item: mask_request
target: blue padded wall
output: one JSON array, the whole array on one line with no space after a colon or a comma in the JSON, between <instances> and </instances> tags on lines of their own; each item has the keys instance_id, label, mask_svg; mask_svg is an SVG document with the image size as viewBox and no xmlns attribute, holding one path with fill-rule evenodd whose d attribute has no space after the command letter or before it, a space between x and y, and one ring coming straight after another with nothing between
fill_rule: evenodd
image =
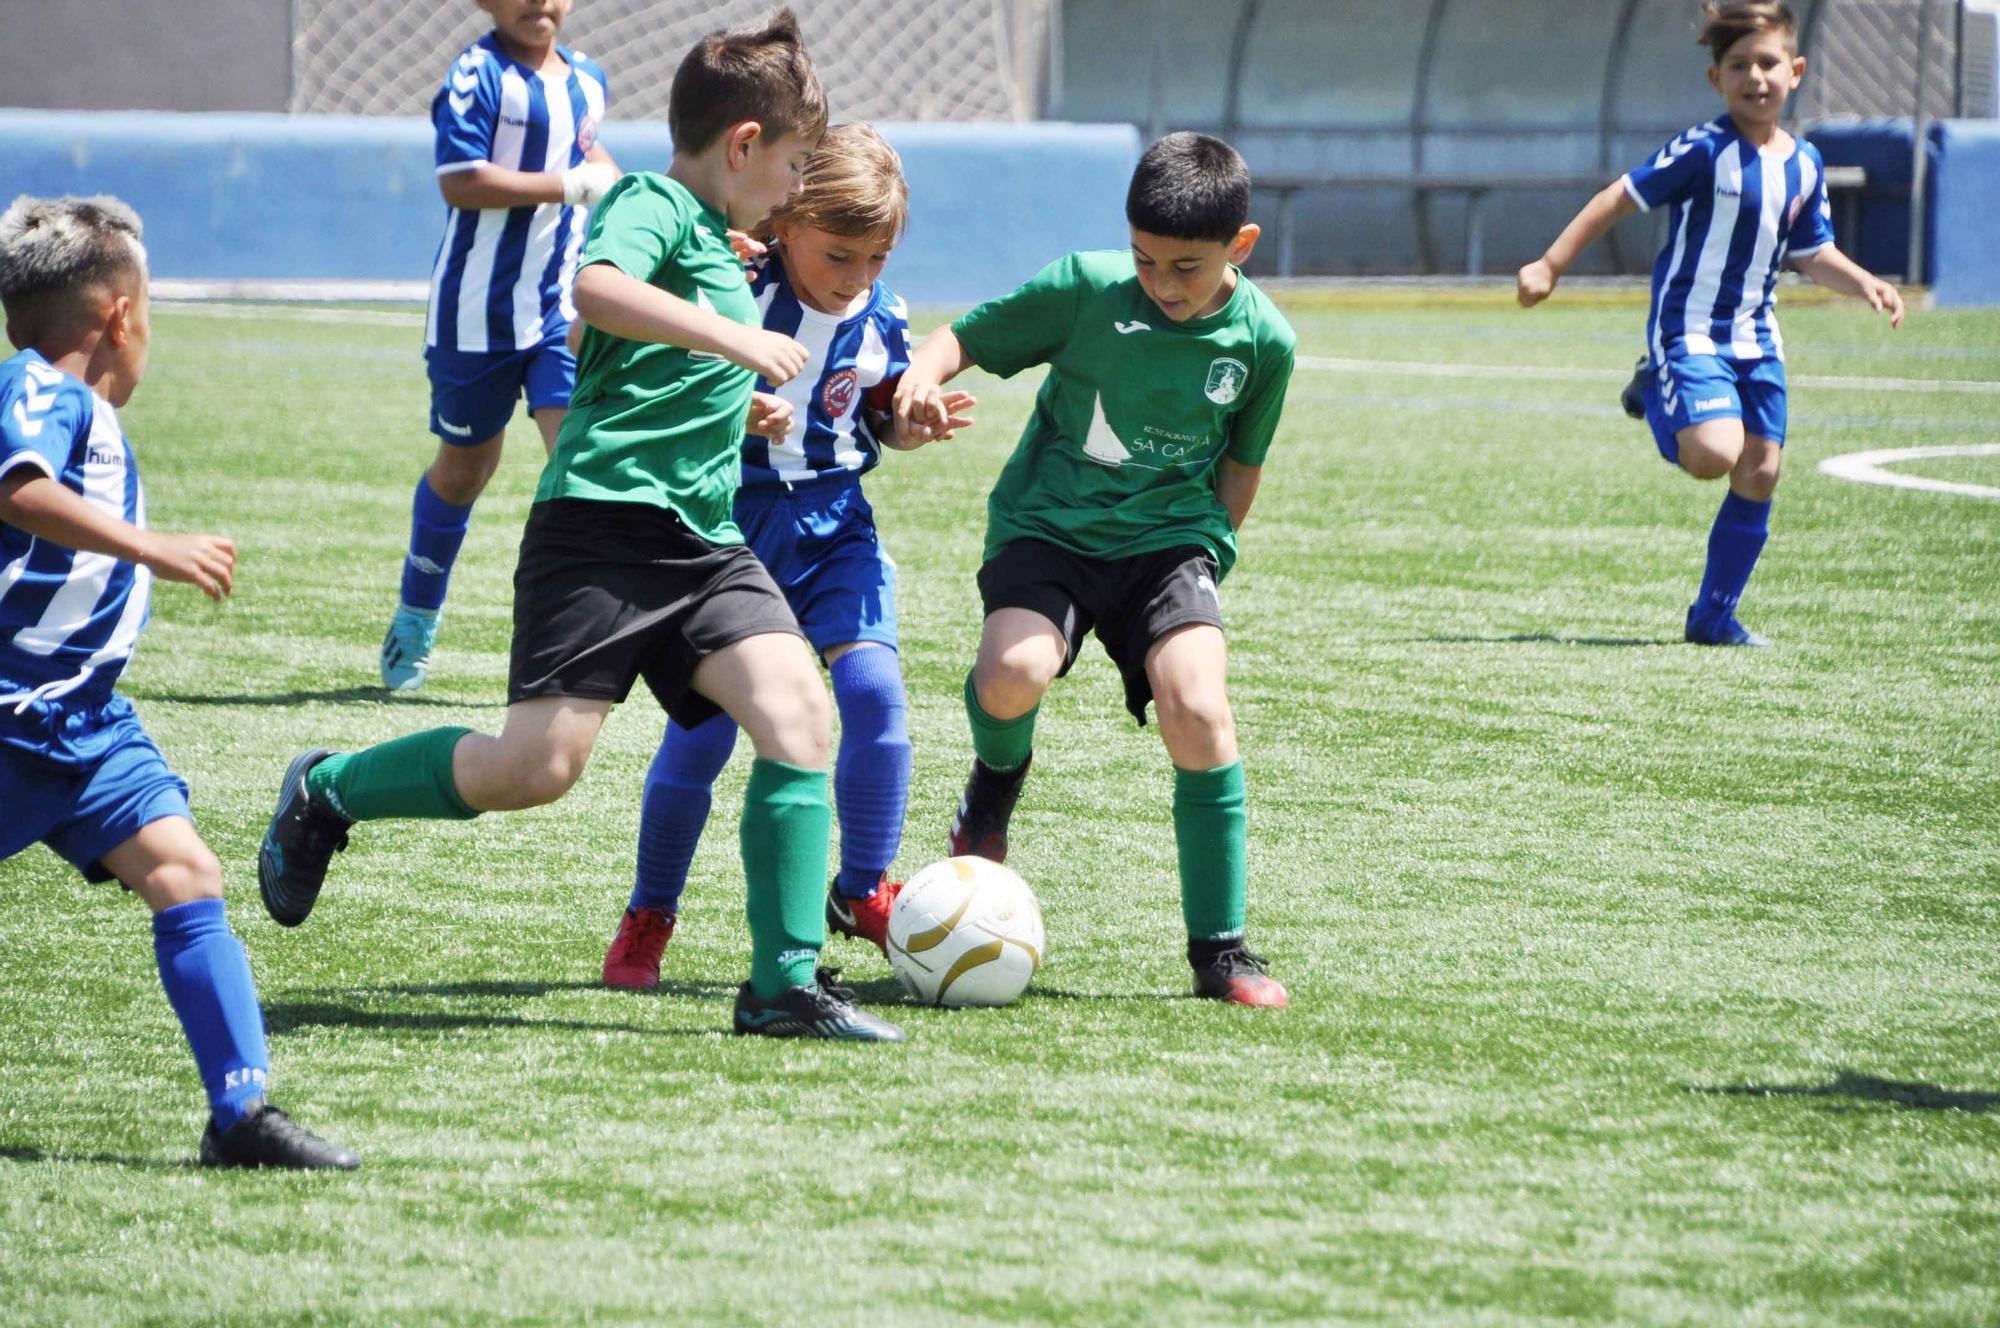
<instances>
[{"instance_id":1,"label":"blue padded wall","mask_svg":"<svg viewBox=\"0 0 2000 1328\"><path fill-rule=\"evenodd\" d=\"M426 280L445 218L434 175L430 125L408 118L0 110L0 180L12 194L113 193L141 211L156 275L176 278ZM969 303L1006 291L1068 249L1124 246L1123 194L1142 143L1130 125L1066 124L996 125L885 124L880 128L902 155L911 188L910 229L885 275L912 303ZM665 125L612 122L603 131L607 147L627 169L664 169L672 153Z\"/></svg>"}]
</instances>

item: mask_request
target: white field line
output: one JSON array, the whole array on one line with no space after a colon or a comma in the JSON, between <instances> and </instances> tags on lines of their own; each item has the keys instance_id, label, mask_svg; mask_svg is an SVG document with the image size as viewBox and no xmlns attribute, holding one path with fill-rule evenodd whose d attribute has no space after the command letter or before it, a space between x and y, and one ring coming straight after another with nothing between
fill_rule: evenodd
<instances>
[{"instance_id":1,"label":"white field line","mask_svg":"<svg viewBox=\"0 0 2000 1328\"><path fill-rule=\"evenodd\" d=\"M1334 372L1367 373L1434 378L1622 383L1630 378L1630 371L1566 367L1536 367L1377 360L1301 355L1295 360L1299 368ZM1799 375L1789 378L1793 385L1825 388L1909 392L1951 392L2000 395L2000 381Z\"/></svg>"},{"instance_id":2,"label":"white field line","mask_svg":"<svg viewBox=\"0 0 2000 1328\"><path fill-rule=\"evenodd\" d=\"M1630 378L1628 371L1567 367L1534 367L1379 360L1303 355L1295 359L1299 368L1322 371L1458 379L1623 382ZM420 313L269 304L236 304L169 293L175 283L153 282L155 298L174 312L207 317L247 320L276 320L404 326L422 325L425 317ZM1800 386L1840 389L1915 392L1951 392L2000 395L2000 381L1797 375L1789 381ZM405 298L407 293L381 295L384 301Z\"/></svg>"},{"instance_id":3,"label":"white field line","mask_svg":"<svg viewBox=\"0 0 2000 1328\"><path fill-rule=\"evenodd\" d=\"M1935 458L2000 456L2000 442L1871 450L1841 455L1821 460L1816 468L1822 473L1854 482L1945 493L2000 501L2000 487L1954 482L1897 473L1885 468L1889 465Z\"/></svg>"}]
</instances>

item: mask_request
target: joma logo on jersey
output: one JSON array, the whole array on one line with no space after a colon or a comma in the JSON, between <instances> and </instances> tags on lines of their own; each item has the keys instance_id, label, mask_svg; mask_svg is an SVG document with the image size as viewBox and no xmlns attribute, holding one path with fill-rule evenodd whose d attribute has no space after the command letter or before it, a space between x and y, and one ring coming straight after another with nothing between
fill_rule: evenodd
<instances>
[{"instance_id":1,"label":"joma logo on jersey","mask_svg":"<svg viewBox=\"0 0 2000 1328\"><path fill-rule=\"evenodd\" d=\"M1248 367L1240 361L1229 357L1219 357L1212 361L1208 371L1203 394L1212 402L1219 405L1227 405L1238 397L1248 377Z\"/></svg>"},{"instance_id":2,"label":"joma logo on jersey","mask_svg":"<svg viewBox=\"0 0 2000 1328\"><path fill-rule=\"evenodd\" d=\"M853 403L858 389L858 375L854 369L846 368L826 377L821 390L821 400L824 411L832 420L842 419Z\"/></svg>"}]
</instances>

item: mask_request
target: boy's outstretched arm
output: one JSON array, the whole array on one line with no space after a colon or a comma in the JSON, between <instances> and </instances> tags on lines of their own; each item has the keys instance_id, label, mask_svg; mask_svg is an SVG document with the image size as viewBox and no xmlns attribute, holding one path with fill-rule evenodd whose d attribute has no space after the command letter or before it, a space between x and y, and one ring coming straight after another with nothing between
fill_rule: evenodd
<instances>
[{"instance_id":1,"label":"boy's outstretched arm","mask_svg":"<svg viewBox=\"0 0 2000 1328\"><path fill-rule=\"evenodd\" d=\"M1216 494L1228 514L1232 529L1241 530L1261 482L1262 467L1244 465L1225 456L1219 459L1216 477Z\"/></svg>"},{"instance_id":2,"label":"boy's outstretched arm","mask_svg":"<svg viewBox=\"0 0 2000 1328\"><path fill-rule=\"evenodd\" d=\"M1621 178L1608 185L1589 201L1569 223L1542 257L1522 267L1517 274L1517 299L1522 307L1532 307L1548 297L1561 277L1584 250L1610 230L1620 219L1638 210Z\"/></svg>"},{"instance_id":3,"label":"boy's outstretched arm","mask_svg":"<svg viewBox=\"0 0 2000 1328\"><path fill-rule=\"evenodd\" d=\"M1895 286L1867 271L1829 243L1811 253L1793 260L1796 269L1817 285L1865 300L1876 312L1887 312L1892 328L1899 328L1905 312L1904 300Z\"/></svg>"},{"instance_id":4,"label":"boy's outstretched arm","mask_svg":"<svg viewBox=\"0 0 2000 1328\"><path fill-rule=\"evenodd\" d=\"M893 402L894 432L903 447L914 447L949 434L954 427L952 410L942 386L974 363L948 324L932 332L916 350L897 387Z\"/></svg>"},{"instance_id":5,"label":"boy's outstretched arm","mask_svg":"<svg viewBox=\"0 0 2000 1328\"><path fill-rule=\"evenodd\" d=\"M0 522L75 551L98 553L145 566L162 579L196 586L217 602L232 591L235 550L232 540L213 534L167 534L147 530L104 513L64 486L40 473L17 471L0 479Z\"/></svg>"},{"instance_id":6,"label":"boy's outstretched arm","mask_svg":"<svg viewBox=\"0 0 2000 1328\"><path fill-rule=\"evenodd\" d=\"M551 203L593 205L620 179L620 172L607 153L600 157L595 146L582 164L568 170L541 172L519 171L483 161L467 169L451 171L438 177L440 193L449 207L474 210L506 208Z\"/></svg>"},{"instance_id":7,"label":"boy's outstretched arm","mask_svg":"<svg viewBox=\"0 0 2000 1328\"><path fill-rule=\"evenodd\" d=\"M601 261L585 267L576 275L572 297L580 318L607 333L630 340L675 345L688 350L718 355L758 374L775 387L784 384L800 372L810 357L805 347L789 336L738 323L667 292Z\"/></svg>"}]
</instances>

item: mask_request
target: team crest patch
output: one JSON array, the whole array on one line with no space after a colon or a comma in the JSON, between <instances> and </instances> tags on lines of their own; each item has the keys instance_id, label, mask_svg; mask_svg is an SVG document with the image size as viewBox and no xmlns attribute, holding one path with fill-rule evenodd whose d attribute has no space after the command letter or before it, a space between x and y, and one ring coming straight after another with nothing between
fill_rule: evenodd
<instances>
[{"instance_id":1,"label":"team crest patch","mask_svg":"<svg viewBox=\"0 0 2000 1328\"><path fill-rule=\"evenodd\" d=\"M590 151L597 141L599 127L597 118L591 114L586 114L580 124L577 137L577 144L580 150L586 152Z\"/></svg>"},{"instance_id":2,"label":"team crest patch","mask_svg":"<svg viewBox=\"0 0 2000 1328\"><path fill-rule=\"evenodd\" d=\"M1230 404L1238 397L1248 377L1248 367L1240 361L1226 356L1212 360L1207 376L1204 393L1211 402L1220 405Z\"/></svg>"},{"instance_id":3,"label":"team crest patch","mask_svg":"<svg viewBox=\"0 0 2000 1328\"><path fill-rule=\"evenodd\" d=\"M1788 231L1796 222L1805 201L1804 194L1792 199L1788 206L1786 221L1786 227Z\"/></svg>"},{"instance_id":4,"label":"team crest patch","mask_svg":"<svg viewBox=\"0 0 2000 1328\"><path fill-rule=\"evenodd\" d=\"M823 410L830 419L837 420L842 419L855 400L858 387L858 375L853 368L845 368L827 377L822 385L821 396Z\"/></svg>"}]
</instances>

